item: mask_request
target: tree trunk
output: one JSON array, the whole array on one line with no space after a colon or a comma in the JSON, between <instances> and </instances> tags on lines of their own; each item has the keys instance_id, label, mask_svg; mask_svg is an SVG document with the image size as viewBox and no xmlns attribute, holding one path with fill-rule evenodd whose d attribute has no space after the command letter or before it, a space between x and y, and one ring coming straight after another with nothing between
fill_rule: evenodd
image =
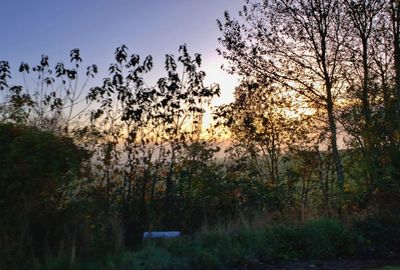
<instances>
[{"instance_id":1,"label":"tree trunk","mask_svg":"<svg viewBox=\"0 0 400 270\"><path fill-rule=\"evenodd\" d=\"M370 134L371 128L371 111L369 99L369 78L368 49L368 45L367 38L363 37L362 40L363 54L362 59L363 57L363 79L362 100L362 104L363 112L367 134L366 133L367 142L368 144L369 137L372 135Z\"/></svg>"},{"instance_id":2,"label":"tree trunk","mask_svg":"<svg viewBox=\"0 0 400 270\"><path fill-rule=\"evenodd\" d=\"M331 143L332 153L335 165L336 174L338 183L339 190L343 192L344 178L345 180L343 167L338 149L337 140L337 130L335 118L334 114L333 103L331 93L331 88L328 84L327 89L328 97L327 104L327 108L329 124L329 128L331 133Z\"/></svg>"},{"instance_id":3,"label":"tree trunk","mask_svg":"<svg viewBox=\"0 0 400 270\"><path fill-rule=\"evenodd\" d=\"M399 114L400 110L400 3L396 0L392 0L391 3L392 30L393 32L394 58L395 80L395 86L396 104L397 114ZM396 129L398 130L400 129L400 125L399 124L400 118L398 117L398 121Z\"/></svg>"}]
</instances>

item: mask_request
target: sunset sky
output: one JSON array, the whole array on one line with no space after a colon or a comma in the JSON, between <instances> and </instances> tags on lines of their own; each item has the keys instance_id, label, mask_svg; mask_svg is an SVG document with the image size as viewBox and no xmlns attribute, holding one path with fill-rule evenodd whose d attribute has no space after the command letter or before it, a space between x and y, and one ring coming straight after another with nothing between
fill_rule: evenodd
<instances>
[{"instance_id":1,"label":"sunset sky","mask_svg":"<svg viewBox=\"0 0 400 270\"><path fill-rule=\"evenodd\" d=\"M231 101L234 87L238 83L238 78L230 75L220 69L223 60L216 52L216 48L220 46L217 40L220 34L215 19L222 18L225 10L236 12L243 5L243 0L72 0L65 1L51 0L30 1L26 0L1 0L0 22L1 26L0 59L9 61L12 67L14 80L18 80L20 76L16 71L19 65L23 61L33 65L38 63L42 54L48 55L52 65L60 61L68 62L69 51L74 48L80 48L82 57L85 64L97 64L101 72L97 77L98 82L105 76L109 65L112 61L115 48L123 44L127 44L130 53L136 53L144 57L150 53L154 58L155 68L153 75L155 79L163 75L164 57L166 53L177 54L179 45L186 43L191 53L200 52L203 57L203 69L207 74L207 83L215 82L220 84L222 91L222 96L213 103L217 105Z\"/></svg>"}]
</instances>

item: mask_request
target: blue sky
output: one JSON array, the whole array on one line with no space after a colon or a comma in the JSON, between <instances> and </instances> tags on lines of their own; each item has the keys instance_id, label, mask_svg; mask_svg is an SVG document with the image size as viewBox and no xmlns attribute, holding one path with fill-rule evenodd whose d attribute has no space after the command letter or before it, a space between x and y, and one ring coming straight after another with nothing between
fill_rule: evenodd
<instances>
[{"instance_id":1,"label":"blue sky","mask_svg":"<svg viewBox=\"0 0 400 270\"><path fill-rule=\"evenodd\" d=\"M99 77L104 76L109 64L112 60L115 48L125 43L129 48L131 53L137 53L143 56L150 54L155 58L156 72L161 74L163 65L163 56L167 53L177 54L179 45L186 43L190 52L203 54L203 68L208 76L207 82L213 82L220 83L222 90L222 96L215 104L220 104L232 100L233 89L239 79L219 69L224 60L214 51L219 45L217 41L219 33L216 23L216 18L222 18L224 9L236 14L244 0L66 0L62 1L58 0L1 0L0 23L1 27L0 34L0 60L8 60L13 68L17 68L22 60L32 65L38 63L41 55L45 54L49 56L50 62L54 64L61 61L67 62L69 51L74 48L80 48L82 57L87 65L93 63L99 66L101 73ZM13 75L17 80L18 75L15 71Z\"/></svg>"}]
</instances>

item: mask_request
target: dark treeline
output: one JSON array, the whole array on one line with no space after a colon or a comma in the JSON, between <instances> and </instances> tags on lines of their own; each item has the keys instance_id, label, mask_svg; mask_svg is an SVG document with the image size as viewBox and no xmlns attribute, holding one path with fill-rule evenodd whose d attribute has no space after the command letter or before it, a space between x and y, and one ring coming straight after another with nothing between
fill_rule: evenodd
<instances>
[{"instance_id":1,"label":"dark treeline","mask_svg":"<svg viewBox=\"0 0 400 270\"><path fill-rule=\"evenodd\" d=\"M109 74L98 86L88 87L98 71L95 64L84 68L79 49L70 51L70 64L57 63L54 67L45 54L36 67L22 62L19 69L24 85L13 85L10 66L7 61L0 61L0 265L12 269L29 269L52 257L65 256L70 263L140 246L143 232L155 230L182 230L186 235L217 224L265 224L273 220L301 222L320 217L333 217L348 222L373 216L394 222L399 215L400 170L400 5L398 1L372 0L277 0L247 2L237 17L227 13L218 23L221 33L219 53L229 62L228 71L242 76L242 81L236 89L234 102L217 108L211 108L211 100L220 94L219 85L204 85L205 72L201 70L201 55L191 55L185 45L180 46L177 57L171 54L165 55L165 75L151 86L145 77L153 68L152 58L131 54L125 44L115 50L115 62L109 66ZM213 109L213 125L206 129L203 124L204 113Z\"/></svg>"}]
</instances>

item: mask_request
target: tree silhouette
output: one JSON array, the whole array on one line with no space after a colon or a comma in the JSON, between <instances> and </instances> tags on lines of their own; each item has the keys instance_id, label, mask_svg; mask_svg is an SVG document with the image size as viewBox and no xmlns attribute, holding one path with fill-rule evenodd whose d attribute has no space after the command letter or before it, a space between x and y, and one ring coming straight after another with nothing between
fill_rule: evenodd
<instances>
[{"instance_id":1,"label":"tree silhouette","mask_svg":"<svg viewBox=\"0 0 400 270\"><path fill-rule=\"evenodd\" d=\"M0 264L10 269L27 269L32 263L34 258L42 260L45 255L50 255L54 250L49 251L49 247L58 248L70 236L65 232L68 222L74 221L74 217L69 215L66 209L73 199L69 195L70 183L78 184L81 175L82 163L88 156L86 151L75 145L71 139L64 137L59 137L49 132L40 131L39 128L0 123L0 168L1 172L0 179L0 213L2 217L2 222L0 226L0 247L2 251L0 257ZM64 227L52 225L65 223ZM76 185L71 189L76 190Z\"/></svg>"},{"instance_id":2,"label":"tree silhouette","mask_svg":"<svg viewBox=\"0 0 400 270\"><path fill-rule=\"evenodd\" d=\"M168 75L159 79L154 87L145 84L144 75L152 70L152 59L149 55L142 63L139 56L135 54L128 56L128 48L123 45L116 49L115 56L116 63L109 65L110 77L104 79L102 86L91 88L86 99L98 103L99 107L91 112L92 126L99 131L102 139L98 141L99 172L106 191L106 209L110 209L117 200L121 199L127 235L137 232L135 237L140 237L142 232L151 222L148 209L149 202L158 201L164 198L165 208L163 225L176 228L180 209L177 191L180 184L179 162L193 144L198 144L202 140L201 135L202 118L206 106L209 106L211 98L219 94L219 85L204 86L205 73L199 69L201 64L201 57L198 53L193 57L189 55L186 45L180 46L178 59L168 54L165 59L165 69ZM127 246L133 247L137 239L128 239Z\"/></svg>"},{"instance_id":3,"label":"tree silhouette","mask_svg":"<svg viewBox=\"0 0 400 270\"><path fill-rule=\"evenodd\" d=\"M98 70L97 65L89 65L83 75L80 67L82 62L79 49L73 49L70 53L70 61L73 66L69 68L61 62L56 64L54 68L50 67L49 57L43 54L39 64L32 67L27 63L22 62L19 68L19 72L22 73L23 81L23 85L8 85L7 80L11 79L10 67L7 62L2 61L0 65L0 89L3 93L1 109L3 121L7 120L36 126L44 129L67 133L75 126L78 119L86 108L79 107L85 99L84 96L88 82L94 77ZM82 76L84 79L83 83L79 82Z\"/></svg>"},{"instance_id":4,"label":"tree silhouette","mask_svg":"<svg viewBox=\"0 0 400 270\"><path fill-rule=\"evenodd\" d=\"M335 162L337 179L340 187L344 185L344 173L337 142L337 122L335 110L336 104L341 97L341 93L343 89L341 60L343 56L343 50L348 34L343 28L343 9L338 0L320 1L307 0L285 1L262 1L245 5L240 13L244 23L231 17L226 11L224 21L218 21L223 37L219 39L225 50L218 50L232 65L231 72L237 72L242 75L256 78L261 83L269 82L288 91L293 91L308 101L313 107L325 110L330 133L330 144Z\"/></svg>"}]
</instances>

